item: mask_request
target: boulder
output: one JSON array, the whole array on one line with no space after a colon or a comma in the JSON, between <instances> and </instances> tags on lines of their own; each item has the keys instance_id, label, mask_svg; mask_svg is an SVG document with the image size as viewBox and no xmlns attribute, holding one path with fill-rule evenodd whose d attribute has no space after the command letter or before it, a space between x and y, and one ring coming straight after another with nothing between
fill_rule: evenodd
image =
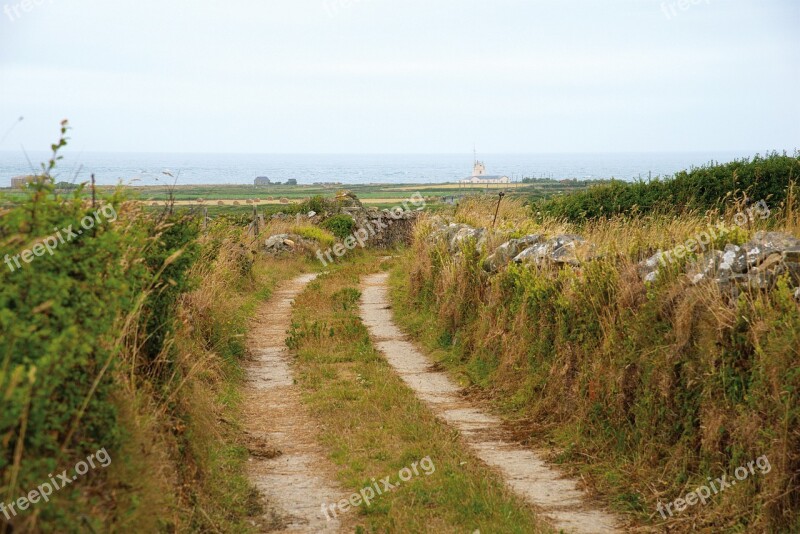
<instances>
[{"instance_id":1,"label":"boulder","mask_svg":"<svg viewBox=\"0 0 800 534\"><path fill-rule=\"evenodd\" d=\"M720 271L725 272L729 272L737 274L742 274L748 271L747 253L744 248L733 244L729 244L725 247L719 267Z\"/></svg>"},{"instance_id":2,"label":"boulder","mask_svg":"<svg viewBox=\"0 0 800 534\"><path fill-rule=\"evenodd\" d=\"M449 241L449 249L451 253L457 253L461 251L462 245L472 240L477 244L483 236L486 230L473 228L463 224L463 227L459 228L452 236Z\"/></svg>"},{"instance_id":3,"label":"boulder","mask_svg":"<svg viewBox=\"0 0 800 534\"><path fill-rule=\"evenodd\" d=\"M545 242L539 242L525 249L514 258L514 263L533 263L537 265L541 265L546 263L567 264L578 267L585 261L598 257L595 246L585 241L580 235L564 234L550 239Z\"/></svg>"},{"instance_id":4,"label":"boulder","mask_svg":"<svg viewBox=\"0 0 800 534\"><path fill-rule=\"evenodd\" d=\"M543 236L536 234L525 236L519 239L513 239L502 244L484 261L483 267L485 271L492 273L496 272L501 268L510 262L525 249L542 242Z\"/></svg>"},{"instance_id":5,"label":"boulder","mask_svg":"<svg viewBox=\"0 0 800 534\"><path fill-rule=\"evenodd\" d=\"M561 264L568 264L574 267L580 267L584 262L601 257L597 252L596 246L592 243L588 243L582 239L580 241L576 240L567 242L552 251L551 258L553 262Z\"/></svg>"},{"instance_id":6,"label":"boulder","mask_svg":"<svg viewBox=\"0 0 800 534\"><path fill-rule=\"evenodd\" d=\"M755 234L752 240L745 244L743 248L747 257L747 262L750 267L760 264L770 255L777 252L782 252L786 250L792 250L800 247L800 239L785 233L779 232L772 232L760 231Z\"/></svg>"},{"instance_id":7,"label":"boulder","mask_svg":"<svg viewBox=\"0 0 800 534\"><path fill-rule=\"evenodd\" d=\"M300 236L289 234L277 234L266 239L264 246L267 254L276 256L281 254L298 250L298 245L308 248L313 248L316 243L305 239Z\"/></svg>"},{"instance_id":8,"label":"boulder","mask_svg":"<svg viewBox=\"0 0 800 534\"><path fill-rule=\"evenodd\" d=\"M514 257L513 261L516 263L529 263L542 264L546 259L552 250L551 246L548 241L542 243L538 243L527 248Z\"/></svg>"},{"instance_id":9,"label":"boulder","mask_svg":"<svg viewBox=\"0 0 800 534\"><path fill-rule=\"evenodd\" d=\"M687 274L694 285L712 279L724 290L736 293L740 287L765 290L773 288L779 277L788 273L790 282L794 286L800 285L800 240L788 234L777 232L760 232L756 234L752 240L741 246L728 244L723 251L710 251L687 265Z\"/></svg>"},{"instance_id":10,"label":"boulder","mask_svg":"<svg viewBox=\"0 0 800 534\"><path fill-rule=\"evenodd\" d=\"M698 284L705 280L715 277L719 271L719 267L722 261L724 255L722 251L717 250L713 250L703 254L694 261L688 264L687 273L693 284Z\"/></svg>"},{"instance_id":11,"label":"boulder","mask_svg":"<svg viewBox=\"0 0 800 534\"><path fill-rule=\"evenodd\" d=\"M429 235L428 238L430 242L445 241L449 244L454 235L460 230L464 228L472 228L466 224L450 223L451 224L442 223L435 226L433 230Z\"/></svg>"},{"instance_id":12,"label":"boulder","mask_svg":"<svg viewBox=\"0 0 800 534\"><path fill-rule=\"evenodd\" d=\"M290 241L289 234L279 234L270 237L266 239L265 244L265 248L269 251L277 251L289 246L284 242Z\"/></svg>"},{"instance_id":13,"label":"boulder","mask_svg":"<svg viewBox=\"0 0 800 534\"><path fill-rule=\"evenodd\" d=\"M642 261L638 265L638 272L641 278L646 282L650 283L655 281L659 273L659 265L666 261L664 258L664 254L660 249L652 256Z\"/></svg>"}]
</instances>

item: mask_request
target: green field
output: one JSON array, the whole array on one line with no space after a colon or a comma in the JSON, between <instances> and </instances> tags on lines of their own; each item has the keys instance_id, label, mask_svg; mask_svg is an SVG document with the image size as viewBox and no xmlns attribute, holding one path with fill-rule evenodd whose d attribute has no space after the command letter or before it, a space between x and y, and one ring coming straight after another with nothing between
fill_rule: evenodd
<instances>
[{"instance_id":1,"label":"green field","mask_svg":"<svg viewBox=\"0 0 800 534\"><path fill-rule=\"evenodd\" d=\"M485 186L465 186L453 183L435 184L344 184L340 186L282 185L255 186L251 185L178 185L171 188L164 186L126 186L128 198L140 201L149 209L162 208L171 195L178 207L186 209L204 208L209 216L252 214L254 204L259 212L269 215L281 212L292 214L300 208L296 205L314 196L333 197L341 190L352 191L367 207L388 208L400 205L417 192L426 199L427 209L432 210L457 202L461 197L475 195L496 195L501 192L533 201L550 198L566 193L586 189L592 182L560 182L556 180L542 179L532 183L520 183ZM1 189L5 200L23 199L24 194L21 190ZM98 186L98 197L109 194L116 188L112 186ZM92 196L88 187L83 191L86 198Z\"/></svg>"}]
</instances>

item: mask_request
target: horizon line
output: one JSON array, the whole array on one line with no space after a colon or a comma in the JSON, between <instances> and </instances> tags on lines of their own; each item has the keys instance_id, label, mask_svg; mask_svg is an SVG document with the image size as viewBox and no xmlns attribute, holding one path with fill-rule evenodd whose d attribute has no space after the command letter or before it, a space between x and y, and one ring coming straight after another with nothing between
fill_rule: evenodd
<instances>
[{"instance_id":1,"label":"horizon line","mask_svg":"<svg viewBox=\"0 0 800 534\"><path fill-rule=\"evenodd\" d=\"M77 154L126 154L209 156L444 156L451 156L472 155L472 151L468 152L210 152L134 151L99 150L81 150ZM623 155L684 154L729 153L749 153L755 155L776 152L784 152L791 153L800 151L798 147L792 148L748 149L714 149L627 151L580 151L526 152L483 152L478 155L517 156L582 155ZM24 151L28 153L51 153L49 149L37 149ZM19 153L21 150L0 149L0 153ZM69 149L67 149L64 155L68 155Z\"/></svg>"}]
</instances>

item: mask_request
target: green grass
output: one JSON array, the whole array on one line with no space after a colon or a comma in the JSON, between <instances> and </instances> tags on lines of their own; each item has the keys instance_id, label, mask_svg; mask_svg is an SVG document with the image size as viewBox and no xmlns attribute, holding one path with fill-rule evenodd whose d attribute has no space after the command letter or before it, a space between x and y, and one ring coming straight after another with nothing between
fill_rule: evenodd
<instances>
[{"instance_id":1,"label":"green grass","mask_svg":"<svg viewBox=\"0 0 800 534\"><path fill-rule=\"evenodd\" d=\"M372 478L379 479L389 476L396 481L398 471L429 456L437 469L432 475L414 477L394 491L379 496L370 507L362 506L348 514L355 514L361 532L485 532L541 532L549 530L539 524L527 504L507 490L498 477L464 448L454 430L439 422L424 404L415 397L372 344L367 331L358 316L359 277L378 269L374 256L365 254L314 281L296 301L289 341L297 356L297 381L304 393L304 400L322 428L321 441L338 470L339 481L350 494L370 485Z\"/></svg>"},{"instance_id":2,"label":"green grass","mask_svg":"<svg viewBox=\"0 0 800 534\"><path fill-rule=\"evenodd\" d=\"M304 225L296 225L291 228L291 232L305 238L317 241L321 246L333 246L337 239L329 232L316 226L309 224Z\"/></svg>"}]
</instances>

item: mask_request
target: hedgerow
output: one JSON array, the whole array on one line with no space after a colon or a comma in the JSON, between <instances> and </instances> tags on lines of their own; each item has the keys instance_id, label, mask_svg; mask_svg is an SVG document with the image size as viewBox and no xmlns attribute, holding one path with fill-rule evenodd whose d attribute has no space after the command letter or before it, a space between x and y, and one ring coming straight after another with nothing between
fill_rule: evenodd
<instances>
[{"instance_id":1,"label":"hedgerow","mask_svg":"<svg viewBox=\"0 0 800 534\"><path fill-rule=\"evenodd\" d=\"M192 221L168 213L148 218L119 192L91 202L82 186L69 190L58 189L51 174L67 141L68 123L61 125L61 138L53 147L53 156L20 197L0 199L0 257L11 260L0 269L0 335L2 355L0 366L0 501L12 502L48 479L49 474L74 464L74 459L103 448L113 452L120 446L121 432L112 396L118 386L113 379L124 347L138 346L141 366L133 365L134 373L168 377L170 372L166 343L174 324L174 304L189 287L186 274L196 258L196 229ZM98 521L98 514L86 514L95 498L81 495L77 483L56 496L74 513L66 514L63 507L43 506L24 518L27 530L75 530L83 521ZM13 257L69 227L75 237L60 242L54 250L16 265ZM98 211L115 215L111 218L97 216Z\"/></svg>"},{"instance_id":2,"label":"hedgerow","mask_svg":"<svg viewBox=\"0 0 800 534\"><path fill-rule=\"evenodd\" d=\"M790 185L800 180L800 153L791 156L774 152L762 157L758 155L751 159L744 159L721 165L715 164L677 173L674 177L649 181L625 182L615 180L591 187L587 190L536 202L532 205L534 212L575 222L602 217L657 213L679 214L694 211L703 211L722 208L735 195L746 196L754 200L764 200L776 206L786 200L786 195Z\"/></svg>"}]
</instances>

